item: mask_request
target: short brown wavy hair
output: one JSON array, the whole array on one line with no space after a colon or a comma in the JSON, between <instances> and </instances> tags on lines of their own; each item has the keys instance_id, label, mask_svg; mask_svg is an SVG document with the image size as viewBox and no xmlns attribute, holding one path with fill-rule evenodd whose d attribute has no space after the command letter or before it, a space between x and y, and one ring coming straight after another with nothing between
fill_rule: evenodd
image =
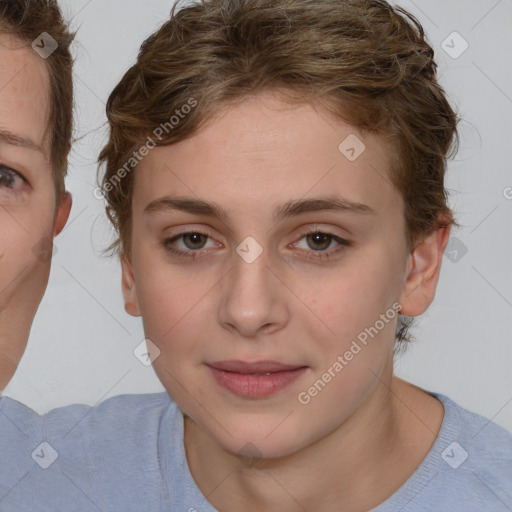
<instances>
[{"instance_id":1,"label":"short brown wavy hair","mask_svg":"<svg viewBox=\"0 0 512 512\"><path fill-rule=\"evenodd\" d=\"M142 44L136 63L127 71L108 99L107 114L110 130L109 139L98 159L106 167L100 187L107 203L107 215L120 235L110 248L124 255L130 254L131 214L133 172L127 172L126 163L156 127L169 122L169 115L194 98L199 104L158 141L156 145L167 145L189 138L226 106L268 90L281 91L290 101L298 104L319 101L335 116L362 130L382 135L392 148L392 165L390 179L403 198L407 241L410 247L439 226L440 214L450 224L455 222L447 201L444 180L447 158L458 147L457 126L458 119L437 79L433 50L427 41L422 26L412 14L383 0L196 0L178 9L179 2L173 6L169 20ZM403 319L397 336L400 341L406 339L407 326Z\"/></svg>"},{"instance_id":2,"label":"short brown wavy hair","mask_svg":"<svg viewBox=\"0 0 512 512\"><path fill-rule=\"evenodd\" d=\"M50 156L54 173L55 185L57 196L59 202L65 189L65 178L68 167L68 157L72 143L73 121L73 92L72 69L73 61L70 51L70 47L74 37L74 33L70 32L59 7L55 0L0 0L0 33L13 35L28 46L45 31L57 42L58 46L44 62L49 73L50 89L50 111L48 123L51 143L51 152Z\"/></svg>"}]
</instances>

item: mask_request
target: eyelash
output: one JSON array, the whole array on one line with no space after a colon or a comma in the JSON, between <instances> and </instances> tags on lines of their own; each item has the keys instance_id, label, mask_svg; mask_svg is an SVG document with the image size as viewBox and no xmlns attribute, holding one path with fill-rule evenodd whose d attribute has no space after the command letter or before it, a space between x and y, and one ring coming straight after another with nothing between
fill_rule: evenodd
<instances>
[{"instance_id":1,"label":"eyelash","mask_svg":"<svg viewBox=\"0 0 512 512\"><path fill-rule=\"evenodd\" d=\"M336 249L328 251L311 251L300 250L309 253L306 257L312 260L327 260L334 254L342 251L353 244L352 243L331 233L318 230L311 230L301 235L299 241L311 234L312 235L321 234L337 242L339 245ZM198 258L200 253L206 251L201 249L196 250L182 251L171 246L172 243L187 235L196 234L206 236L212 238L209 233L205 233L198 231L191 231L182 233L171 238L164 239L161 244L167 252L183 257L195 259ZM310 255L314 253L314 257Z\"/></svg>"}]
</instances>

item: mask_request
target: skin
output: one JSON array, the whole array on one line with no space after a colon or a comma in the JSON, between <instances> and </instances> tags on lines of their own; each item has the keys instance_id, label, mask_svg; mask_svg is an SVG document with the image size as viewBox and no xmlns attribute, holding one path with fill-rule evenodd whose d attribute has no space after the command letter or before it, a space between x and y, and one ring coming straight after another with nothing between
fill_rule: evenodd
<instances>
[{"instance_id":1,"label":"skin","mask_svg":"<svg viewBox=\"0 0 512 512\"><path fill-rule=\"evenodd\" d=\"M186 416L184 441L190 470L200 490L218 510L365 511L384 501L406 481L431 448L442 422L444 408L439 401L422 390L393 376L392 358L396 316L305 406L296 397L317 381L350 346L359 333L374 323L397 301L405 315L416 316L425 311L433 299L450 228L439 228L409 251L406 244L402 199L386 178L389 172L389 150L380 138L329 118L322 110L311 105L289 108L274 94L266 93L229 109L188 140L153 149L136 170L132 208L132 244L123 260L123 290L127 312L142 316L145 334L161 350L153 365L160 380ZM217 384L205 363L232 359L248 361L270 360L307 367L306 372L290 385L271 396L257 399L236 396ZM271 217L275 207L285 201L334 195L369 206L375 213L312 211L276 222ZM144 212L148 204L169 195L185 196L216 203L229 213L226 221L170 209ZM367 148L353 163L340 153L338 146L349 134L357 134ZM248 236L252 236L264 251L253 263L246 263L234 250ZM311 229L349 240L350 246L341 246L334 238L319 242L304 235ZM197 253L196 259L170 254L164 246ZM203 239L182 237L170 242L178 233L207 233ZM332 252L329 259L312 259L320 252Z\"/></svg>"},{"instance_id":2,"label":"skin","mask_svg":"<svg viewBox=\"0 0 512 512\"><path fill-rule=\"evenodd\" d=\"M51 261L51 241L63 228L67 220L71 206L71 196L67 193L57 204L47 128L50 105L49 100L49 77L40 57L26 44L7 34L0 34L0 390L5 387L13 375L25 349L33 319L47 285ZM8 133L30 141L30 145L20 144L7 137Z\"/></svg>"}]
</instances>

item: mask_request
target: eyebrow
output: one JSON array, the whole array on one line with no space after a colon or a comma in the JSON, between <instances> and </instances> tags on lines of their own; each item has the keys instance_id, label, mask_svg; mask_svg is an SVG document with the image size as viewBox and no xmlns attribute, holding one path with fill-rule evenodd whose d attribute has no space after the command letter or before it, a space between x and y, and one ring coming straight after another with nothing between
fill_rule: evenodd
<instances>
[{"instance_id":1,"label":"eyebrow","mask_svg":"<svg viewBox=\"0 0 512 512\"><path fill-rule=\"evenodd\" d=\"M21 147L25 147L42 153L43 151L40 145L39 145L30 139L14 133L8 130L0 128L0 142L3 142L7 144Z\"/></svg>"},{"instance_id":2,"label":"eyebrow","mask_svg":"<svg viewBox=\"0 0 512 512\"><path fill-rule=\"evenodd\" d=\"M350 201L337 195L317 198L294 200L285 203L275 208L273 216L274 222L278 222L282 220L300 215L305 213L319 211L329 211L344 212L362 214L376 214L376 211L362 203ZM163 212L176 210L188 213L208 216L226 223L228 217L227 211L214 203L207 202L201 199L177 196L165 196L149 203L144 209L144 213Z\"/></svg>"}]
</instances>

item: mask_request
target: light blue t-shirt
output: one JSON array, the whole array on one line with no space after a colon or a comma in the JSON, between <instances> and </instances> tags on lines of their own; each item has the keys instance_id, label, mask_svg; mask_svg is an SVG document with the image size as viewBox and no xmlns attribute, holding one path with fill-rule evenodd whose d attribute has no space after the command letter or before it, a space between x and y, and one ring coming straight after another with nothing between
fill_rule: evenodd
<instances>
[{"instance_id":1,"label":"light blue t-shirt","mask_svg":"<svg viewBox=\"0 0 512 512\"><path fill-rule=\"evenodd\" d=\"M84 511L121 512L150 512L169 511L192 512L216 512L196 486L189 470L183 445L183 415L166 393L140 395L123 395L112 398L95 407L76 405L56 409L41 417L23 405L8 398L0 398L0 512L80 512ZM371 512L512 512L512 434L483 417L462 408L444 395L431 393L445 405L445 415L438 437L423 462L399 490Z\"/></svg>"}]
</instances>

